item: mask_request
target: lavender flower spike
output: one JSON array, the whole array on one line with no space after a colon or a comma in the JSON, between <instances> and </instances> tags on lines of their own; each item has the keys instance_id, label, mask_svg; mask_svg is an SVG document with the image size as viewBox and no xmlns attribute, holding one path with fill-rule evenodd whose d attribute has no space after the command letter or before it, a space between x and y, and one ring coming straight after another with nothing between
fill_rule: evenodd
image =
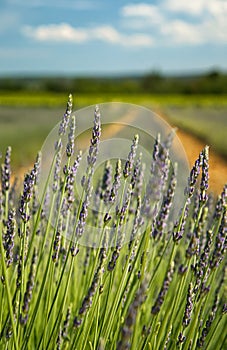
<instances>
[{"instance_id":1,"label":"lavender flower spike","mask_svg":"<svg viewBox=\"0 0 227 350\"><path fill-rule=\"evenodd\" d=\"M75 116L73 115L71 119L70 129L68 137L68 143L66 147L66 151L67 157L69 157L73 155L74 151L74 143L75 133L76 125L75 120Z\"/></svg>"},{"instance_id":2,"label":"lavender flower spike","mask_svg":"<svg viewBox=\"0 0 227 350\"><path fill-rule=\"evenodd\" d=\"M173 277L174 269L174 263L172 262L165 278L162 286L157 299L151 310L151 313L155 315L158 314L164 301L164 299L167 293L171 282Z\"/></svg>"},{"instance_id":3,"label":"lavender flower spike","mask_svg":"<svg viewBox=\"0 0 227 350\"><path fill-rule=\"evenodd\" d=\"M186 327L190 324L191 318L193 307L193 300L192 302L193 296L193 288L192 283L190 283L188 288L187 299L185 310L182 323L184 327Z\"/></svg>"},{"instance_id":4,"label":"lavender flower spike","mask_svg":"<svg viewBox=\"0 0 227 350\"><path fill-rule=\"evenodd\" d=\"M202 152L202 177L200 187L200 202L203 204L205 204L208 198L207 192L209 184L209 172L208 174L209 166L208 162L209 160L209 148L207 145Z\"/></svg>"},{"instance_id":5,"label":"lavender flower spike","mask_svg":"<svg viewBox=\"0 0 227 350\"><path fill-rule=\"evenodd\" d=\"M79 239L81 237L85 229L86 217L87 219L88 213L88 207L90 202L90 198L92 190L92 188L90 188L89 192L87 192L85 199L82 204L82 207L79 216L79 220L76 229L76 235Z\"/></svg>"},{"instance_id":6,"label":"lavender flower spike","mask_svg":"<svg viewBox=\"0 0 227 350\"><path fill-rule=\"evenodd\" d=\"M134 160L134 159L136 155L136 151L138 146L139 136L137 135L135 135L133 141L133 145L132 143L131 149L128 155L128 157L126 161L124 171L123 169L123 174L126 179L129 175L130 175L133 168Z\"/></svg>"},{"instance_id":7,"label":"lavender flower spike","mask_svg":"<svg viewBox=\"0 0 227 350\"><path fill-rule=\"evenodd\" d=\"M116 199L120 185L121 171L121 160L119 159L116 164L114 179L114 181L110 192L110 196L109 201L113 204Z\"/></svg>"},{"instance_id":8,"label":"lavender flower spike","mask_svg":"<svg viewBox=\"0 0 227 350\"><path fill-rule=\"evenodd\" d=\"M108 203L110 195L112 179L112 167L109 161L107 161L105 167L102 182L102 190L100 195L101 199L103 199L105 203Z\"/></svg>"},{"instance_id":9,"label":"lavender flower spike","mask_svg":"<svg viewBox=\"0 0 227 350\"><path fill-rule=\"evenodd\" d=\"M191 198L194 192L197 179L200 173L201 158L201 154L200 153L200 157L196 160L194 165L191 170L190 175L188 179L188 187L186 189L186 193L187 193L189 198Z\"/></svg>"},{"instance_id":10,"label":"lavender flower spike","mask_svg":"<svg viewBox=\"0 0 227 350\"><path fill-rule=\"evenodd\" d=\"M208 318L206 321L205 325L202 330L201 336L200 337L197 341L197 347L199 348L203 348L204 346L205 341L207 336L209 332L216 315L218 307L219 301L219 299L217 295L216 294L215 299L212 308L212 309L209 315L208 314Z\"/></svg>"},{"instance_id":11,"label":"lavender flower spike","mask_svg":"<svg viewBox=\"0 0 227 350\"><path fill-rule=\"evenodd\" d=\"M89 149L89 153L87 157L88 167L93 166L95 163L97 158L98 150L98 146L100 141L101 131L100 113L99 108L100 107L96 106L94 116L94 126L92 132L91 144Z\"/></svg>"},{"instance_id":12,"label":"lavender flower spike","mask_svg":"<svg viewBox=\"0 0 227 350\"><path fill-rule=\"evenodd\" d=\"M226 207L223 213L221 224L219 228L218 234L217 234L215 242L215 247L213 251L212 256L210 260L210 266L213 270L213 268L217 268L223 259L224 258L227 247L227 242L226 238L227 232L227 209Z\"/></svg>"},{"instance_id":13,"label":"lavender flower spike","mask_svg":"<svg viewBox=\"0 0 227 350\"><path fill-rule=\"evenodd\" d=\"M30 201L32 197L33 193L34 187L37 181L38 174L40 162L40 158L38 156L36 163L35 163L33 168L30 173L25 175L24 182L24 188L23 193L21 197L21 202L19 210L21 217L24 222L28 222L30 218L30 216L27 209L27 205Z\"/></svg>"},{"instance_id":14,"label":"lavender flower spike","mask_svg":"<svg viewBox=\"0 0 227 350\"><path fill-rule=\"evenodd\" d=\"M35 248L34 250L31 263L28 279L26 287L26 291L24 295L24 299L22 308L23 314L20 315L20 321L21 325L25 325L27 322L28 318L28 314L32 297L32 294L34 286L35 270L36 267L37 253Z\"/></svg>"},{"instance_id":15,"label":"lavender flower spike","mask_svg":"<svg viewBox=\"0 0 227 350\"><path fill-rule=\"evenodd\" d=\"M72 109L73 103L72 96L70 93L68 100L66 110L64 115L60 124L59 131L59 136L60 136L64 135L68 126L69 121L71 113L72 113Z\"/></svg>"},{"instance_id":16,"label":"lavender flower spike","mask_svg":"<svg viewBox=\"0 0 227 350\"><path fill-rule=\"evenodd\" d=\"M11 166L10 168L11 156L11 147L8 147L6 151L5 161L3 165L2 166L2 180L1 178L2 186L2 193L4 194L9 190L10 184Z\"/></svg>"},{"instance_id":17,"label":"lavender flower spike","mask_svg":"<svg viewBox=\"0 0 227 350\"><path fill-rule=\"evenodd\" d=\"M13 209L11 209L8 214L7 229L6 233L4 236L4 243L3 243L6 254L7 267L8 267L12 264L13 260L13 256L14 240L15 235L16 231L16 225L15 214L15 210Z\"/></svg>"}]
</instances>

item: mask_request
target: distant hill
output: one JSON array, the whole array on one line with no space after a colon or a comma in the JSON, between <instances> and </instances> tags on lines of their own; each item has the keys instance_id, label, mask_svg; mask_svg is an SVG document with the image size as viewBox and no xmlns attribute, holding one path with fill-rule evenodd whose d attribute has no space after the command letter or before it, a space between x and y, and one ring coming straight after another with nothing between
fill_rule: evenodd
<instances>
[{"instance_id":1,"label":"distant hill","mask_svg":"<svg viewBox=\"0 0 227 350\"><path fill-rule=\"evenodd\" d=\"M64 92L76 92L89 94L92 93L123 93L141 94L145 93L160 94L174 93L189 94L227 94L227 73L220 72L217 70L213 70L203 74L192 75L172 76L163 75L158 72L153 72L140 76L103 77L64 77L60 76L52 77L0 77L0 91L35 91Z\"/></svg>"}]
</instances>

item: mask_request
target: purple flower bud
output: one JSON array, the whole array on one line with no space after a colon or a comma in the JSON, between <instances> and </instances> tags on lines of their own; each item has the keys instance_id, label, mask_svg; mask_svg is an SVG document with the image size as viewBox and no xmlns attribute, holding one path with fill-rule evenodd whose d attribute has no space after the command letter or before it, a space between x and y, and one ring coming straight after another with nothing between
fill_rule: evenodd
<instances>
[{"instance_id":1,"label":"purple flower bud","mask_svg":"<svg viewBox=\"0 0 227 350\"><path fill-rule=\"evenodd\" d=\"M70 93L68 100L66 110L64 115L60 124L59 131L59 136L61 136L65 134L67 129L71 113L72 113L72 107L73 103L72 99L72 95Z\"/></svg>"},{"instance_id":2,"label":"purple flower bud","mask_svg":"<svg viewBox=\"0 0 227 350\"><path fill-rule=\"evenodd\" d=\"M68 142L66 147L66 151L67 157L71 157L73 155L74 151L74 146L75 130L76 129L75 122L75 116L72 116L71 119L70 130L68 136Z\"/></svg>"},{"instance_id":3,"label":"purple flower bud","mask_svg":"<svg viewBox=\"0 0 227 350\"><path fill-rule=\"evenodd\" d=\"M75 317L73 323L74 328L76 328L80 327L82 323L82 319L81 319L77 317Z\"/></svg>"},{"instance_id":4,"label":"purple flower bud","mask_svg":"<svg viewBox=\"0 0 227 350\"><path fill-rule=\"evenodd\" d=\"M17 270L17 274L16 285L18 289L19 289L21 285L22 275L21 277L22 267L22 256L20 256L18 261Z\"/></svg>"},{"instance_id":5,"label":"purple flower bud","mask_svg":"<svg viewBox=\"0 0 227 350\"><path fill-rule=\"evenodd\" d=\"M207 336L209 332L216 315L219 301L219 298L216 296L213 303L211 312L210 312L206 321L205 325L202 330L201 335L198 339L197 342L197 347L199 348L203 348L204 346L205 341Z\"/></svg>"},{"instance_id":6,"label":"purple flower bud","mask_svg":"<svg viewBox=\"0 0 227 350\"><path fill-rule=\"evenodd\" d=\"M112 167L109 161L107 161L105 166L104 173L102 181L102 187L101 185L102 190L100 195L101 199L103 199L105 203L108 203L109 201L110 193L111 189L112 177Z\"/></svg>"},{"instance_id":7,"label":"purple flower bud","mask_svg":"<svg viewBox=\"0 0 227 350\"><path fill-rule=\"evenodd\" d=\"M65 319L63 324L63 328L61 332L61 335L63 339L66 339L68 335L68 330L70 321L71 313L71 307L68 307Z\"/></svg>"},{"instance_id":8,"label":"purple flower bud","mask_svg":"<svg viewBox=\"0 0 227 350\"><path fill-rule=\"evenodd\" d=\"M201 154L200 157L196 160L194 165L190 173L190 175L188 181L188 187L186 189L186 194L190 197L192 197L193 193L194 193L197 180L200 173L201 159Z\"/></svg>"},{"instance_id":9,"label":"purple flower bud","mask_svg":"<svg viewBox=\"0 0 227 350\"><path fill-rule=\"evenodd\" d=\"M141 198L139 195L137 198L137 205L135 214L134 219L131 235L130 234L129 250L131 247L131 245L135 238L139 228L140 227L142 223L141 218Z\"/></svg>"},{"instance_id":10,"label":"purple flower bud","mask_svg":"<svg viewBox=\"0 0 227 350\"><path fill-rule=\"evenodd\" d=\"M23 302L22 309L23 314L20 315L20 322L23 326L24 325L27 323L28 317L28 313L32 297L33 288L34 288L35 268L37 257L37 253L35 249L34 250L31 263L30 268L26 289Z\"/></svg>"},{"instance_id":11,"label":"purple flower bud","mask_svg":"<svg viewBox=\"0 0 227 350\"><path fill-rule=\"evenodd\" d=\"M178 242L183 236L185 230L185 226L187 221L189 211L190 203L190 198L189 196L186 202L185 206L182 210L182 212L180 215L180 219L175 223L173 233L173 240L174 242Z\"/></svg>"},{"instance_id":12,"label":"purple flower bud","mask_svg":"<svg viewBox=\"0 0 227 350\"><path fill-rule=\"evenodd\" d=\"M131 149L128 155L123 172L124 178L126 178L130 175L133 168L134 160L136 155L136 151L138 146L139 136L137 135L135 135L133 141L133 145L132 143Z\"/></svg>"},{"instance_id":13,"label":"purple flower bud","mask_svg":"<svg viewBox=\"0 0 227 350\"><path fill-rule=\"evenodd\" d=\"M118 192L120 186L121 170L121 160L119 159L116 164L114 179L114 180L110 193L110 197L109 199L110 203L114 203L115 199L116 200Z\"/></svg>"},{"instance_id":14,"label":"purple flower bud","mask_svg":"<svg viewBox=\"0 0 227 350\"><path fill-rule=\"evenodd\" d=\"M193 307L193 290L192 283L190 283L188 289L186 305L183 318L182 324L184 327L185 328L190 324L191 318Z\"/></svg>"},{"instance_id":15,"label":"purple flower bud","mask_svg":"<svg viewBox=\"0 0 227 350\"><path fill-rule=\"evenodd\" d=\"M172 262L170 267L167 273L160 291L154 305L152 306L151 313L155 315L156 314L158 314L164 301L164 299L167 293L171 282L173 277L174 269L174 263Z\"/></svg>"},{"instance_id":16,"label":"purple flower bud","mask_svg":"<svg viewBox=\"0 0 227 350\"><path fill-rule=\"evenodd\" d=\"M169 174L170 166L169 154L169 150L165 146L165 142L163 146L162 146L156 142L154 147L157 147L158 151L154 149L153 159L150 170L150 175L148 183L146 187L146 192L143 201L142 210L143 216L148 218L153 217L153 221L155 220L158 212L158 205L162 199L163 193L165 189Z\"/></svg>"},{"instance_id":17,"label":"purple flower bud","mask_svg":"<svg viewBox=\"0 0 227 350\"><path fill-rule=\"evenodd\" d=\"M61 159L62 155L61 154L61 150L62 148L60 147L57 153L56 158L54 170L53 183L52 188L53 192L56 192L58 190L60 177L61 165Z\"/></svg>"},{"instance_id":18,"label":"purple flower bud","mask_svg":"<svg viewBox=\"0 0 227 350\"><path fill-rule=\"evenodd\" d=\"M152 234L154 238L159 237L161 237L165 229L170 212L170 211L173 201L176 185L176 181L177 171L176 164L173 170L167 192L163 199L161 208L158 216L156 219L155 227L152 233Z\"/></svg>"},{"instance_id":19,"label":"purple flower bud","mask_svg":"<svg viewBox=\"0 0 227 350\"><path fill-rule=\"evenodd\" d=\"M81 158L81 153L80 151L76 159L71 167L69 167L67 174L66 185L65 189L67 197L68 207L70 208L75 199L74 196L74 187L75 179L77 171Z\"/></svg>"},{"instance_id":20,"label":"purple flower bud","mask_svg":"<svg viewBox=\"0 0 227 350\"><path fill-rule=\"evenodd\" d=\"M185 274L187 270L187 266L181 265L180 265L178 269L178 273L181 275L184 275Z\"/></svg>"},{"instance_id":21,"label":"purple flower bud","mask_svg":"<svg viewBox=\"0 0 227 350\"><path fill-rule=\"evenodd\" d=\"M208 198L207 192L209 185L209 172L208 174L209 166L208 162L209 160L209 148L207 145L204 150L202 152L202 177L200 185L200 202L201 204L205 204Z\"/></svg>"},{"instance_id":22,"label":"purple flower bud","mask_svg":"<svg viewBox=\"0 0 227 350\"><path fill-rule=\"evenodd\" d=\"M8 268L12 263L13 261L13 255L14 241L16 230L15 210L14 209L10 209L8 215L8 220L6 224L6 233L4 236L3 245L5 250L6 256L6 262Z\"/></svg>"},{"instance_id":23,"label":"purple flower bud","mask_svg":"<svg viewBox=\"0 0 227 350\"><path fill-rule=\"evenodd\" d=\"M103 269L102 268L105 257L101 252L102 257L100 260L99 264L95 272L90 286L87 293L84 298L82 302L82 304L79 310L80 319L79 317L75 317L74 320L74 327L79 327L82 322L82 318L84 317L88 310L92 305L94 296L97 293L95 292L99 292L99 285L101 274L103 273ZM77 321L79 321L79 325L78 323Z\"/></svg>"},{"instance_id":24,"label":"purple flower bud","mask_svg":"<svg viewBox=\"0 0 227 350\"><path fill-rule=\"evenodd\" d=\"M110 213L106 213L103 220L104 222L104 224L106 224L111 220L111 216L108 214Z\"/></svg>"},{"instance_id":25,"label":"purple flower bud","mask_svg":"<svg viewBox=\"0 0 227 350\"><path fill-rule=\"evenodd\" d=\"M118 248L115 248L112 254L111 260L109 261L108 266L108 271L111 272L113 271L116 265L117 260L119 256L119 252L120 252Z\"/></svg>"},{"instance_id":26,"label":"purple flower bud","mask_svg":"<svg viewBox=\"0 0 227 350\"><path fill-rule=\"evenodd\" d=\"M30 173L25 175L24 182L24 186L23 193L21 197L21 201L19 211L21 215L21 217L24 222L28 222L30 218L28 207L28 203L29 203L31 199L33 194L33 190L37 180L38 172L38 165L36 162L33 168Z\"/></svg>"},{"instance_id":27,"label":"purple flower bud","mask_svg":"<svg viewBox=\"0 0 227 350\"><path fill-rule=\"evenodd\" d=\"M98 106L96 106L94 116L94 124L92 132L91 144L89 149L89 153L87 157L87 159L88 167L92 167L96 163L98 151L98 147L100 142L101 130L100 116L100 112Z\"/></svg>"},{"instance_id":28,"label":"purple flower bud","mask_svg":"<svg viewBox=\"0 0 227 350\"><path fill-rule=\"evenodd\" d=\"M222 215L223 209L227 203L227 183L224 187L222 192L217 201L214 215L214 219L220 220L218 219L220 219Z\"/></svg>"},{"instance_id":29,"label":"purple flower bud","mask_svg":"<svg viewBox=\"0 0 227 350\"><path fill-rule=\"evenodd\" d=\"M158 134L155 141L153 151L153 159L155 162L158 158L159 152L160 154L160 134Z\"/></svg>"},{"instance_id":30,"label":"purple flower bud","mask_svg":"<svg viewBox=\"0 0 227 350\"><path fill-rule=\"evenodd\" d=\"M216 237L215 242L215 247L213 251L212 256L210 260L210 266L212 269L219 266L220 263L223 259L224 258L227 246L227 242L226 238L227 232L227 216L226 212L227 210L225 206L225 208L222 217L221 225L219 226L219 230Z\"/></svg>"},{"instance_id":31,"label":"purple flower bud","mask_svg":"<svg viewBox=\"0 0 227 350\"><path fill-rule=\"evenodd\" d=\"M186 336L184 336L181 332L178 337L178 343L181 344L185 342L186 338Z\"/></svg>"},{"instance_id":32,"label":"purple flower bud","mask_svg":"<svg viewBox=\"0 0 227 350\"><path fill-rule=\"evenodd\" d=\"M89 191L86 195L85 199L82 204L82 207L80 211L78 223L76 229L76 235L79 239L81 237L85 229L86 217L87 219L88 213L88 206L90 202L90 193Z\"/></svg>"},{"instance_id":33,"label":"purple flower bud","mask_svg":"<svg viewBox=\"0 0 227 350\"><path fill-rule=\"evenodd\" d=\"M52 259L55 264L58 261L60 249L61 241L62 224L62 217L60 217L58 225L58 228L56 232L53 246L53 250Z\"/></svg>"},{"instance_id":34,"label":"purple flower bud","mask_svg":"<svg viewBox=\"0 0 227 350\"><path fill-rule=\"evenodd\" d=\"M130 349L131 347L130 340L132 336L133 330L134 325L135 325L137 314L139 309L146 299L146 294L145 296L146 288L145 283L143 282L140 287L137 291L135 295L134 299L129 307L128 312L121 330L121 338L117 345L117 350Z\"/></svg>"},{"instance_id":35,"label":"purple flower bud","mask_svg":"<svg viewBox=\"0 0 227 350\"><path fill-rule=\"evenodd\" d=\"M4 194L9 190L10 186L11 166L10 168L11 158L11 147L8 147L6 151L5 160L4 164L2 166L1 182L2 184L2 193Z\"/></svg>"}]
</instances>

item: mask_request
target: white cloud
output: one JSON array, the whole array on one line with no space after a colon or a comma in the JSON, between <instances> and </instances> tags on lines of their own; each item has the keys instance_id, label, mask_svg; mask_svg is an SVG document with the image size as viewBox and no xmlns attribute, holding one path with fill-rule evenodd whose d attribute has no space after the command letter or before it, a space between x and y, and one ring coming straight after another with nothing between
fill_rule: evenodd
<instances>
[{"instance_id":1,"label":"white cloud","mask_svg":"<svg viewBox=\"0 0 227 350\"><path fill-rule=\"evenodd\" d=\"M198 44L203 43L204 39L202 31L198 32L198 28L194 25L185 22L181 20L174 20L170 22L172 23L164 23L163 25L160 29L165 38L168 39L169 43L180 44Z\"/></svg>"},{"instance_id":2,"label":"white cloud","mask_svg":"<svg viewBox=\"0 0 227 350\"><path fill-rule=\"evenodd\" d=\"M212 1L213 0L192 0L188 1L176 0L167 0L163 2L163 6L166 10L167 9L172 12L177 12L186 13L194 15L198 15L202 13L204 9L207 2Z\"/></svg>"},{"instance_id":3,"label":"white cloud","mask_svg":"<svg viewBox=\"0 0 227 350\"><path fill-rule=\"evenodd\" d=\"M145 3L139 3L137 4L129 4L125 6L121 9L121 14L123 17L130 18L134 17L135 18L139 18L146 19L153 22L153 23L157 23L162 21L163 17L158 7L157 6Z\"/></svg>"},{"instance_id":4,"label":"white cloud","mask_svg":"<svg viewBox=\"0 0 227 350\"><path fill-rule=\"evenodd\" d=\"M188 1L176 0L165 0L162 4L164 8L172 12L183 13L199 16L200 16L206 13L215 15L220 14L224 12L227 14L227 4L226 0L192 0Z\"/></svg>"},{"instance_id":5,"label":"white cloud","mask_svg":"<svg viewBox=\"0 0 227 350\"><path fill-rule=\"evenodd\" d=\"M195 45L214 42L227 43L227 1L217 0L192 0L188 1L176 0L163 0L159 2L159 7L145 3L129 4L121 8L122 22L123 26L135 30L141 30L155 34L156 44L160 43L164 45ZM191 17L191 16L196 17L193 23ZM181 15L182 14L186 15L183 19Z\"/></svg>"},{"instance_id":6,"label":"white cloud","mask_svg":"<svg viewBox=\"0 0 227 350\"><path fill-rule=\"evenodd\" d=\"M121 36L119 32L114 28L111 26L98 26L100 27L96 27L91 30L90 31L91 36L96 39L112 43L119 43L121 40Z\"/></svg>"},{"instance_id":7,"label":"white cloud","mask_svg":"<svg viewBox=\"0 0 227 350\"><path fill-rule=\"evenodd\" d=\"M97 40L107 42L107 43L118 44L122 46L141 47L148 47L153 45L153 40L151 35L141 34L123 34L121 33L111 26L99 26L92 28L76 28L66 23L57 24L43 25L36 27L27 26L23 28L23 34L29 37L38 41L58 42L62 42L81 43L91 40Z\"/></svg>"},{"instance_id":8,"label":"white cloud","mask_svg":"<svg viewBox=\"0 0 227 350\"><path fill-rule=\"evenodd\" d=\"M121 10L122 15L126 17L135 17L133 16L139 17L137 16L144 17L150 17L159 16L160 14L157 6L152 5L144 3L140 3L138 4L131 4L124 6Z\"/></svg>"},{"instance_id":9,"label":"white cloud","mask_svg":"<svg viewBox=\"0 0 227 350\"><path fill-rule=\"evenodd\" d=\"M143 34L133 34L131 35L123 34L117 31L117 30L110 26L101 26L95 28L91 30L91 35L94 39L98 39L107 42L111 43L120 44L124 46L142 46L146 47L147 46L151 46L153 43L151 36Z\"/></svg>"},{"instance_id":10,"label":"white cloud","mask_svg":"<svg viewBox=\"0 0 227 350\"><path fill-rule=\"evenodd\" d=\"M193 45L204 44L213 42L214 43L227 43L227 22L221 22L217 23L217 22L211 20L200 23L195 24L189 23L185 21L177 19L178 20L173 20L169 22L163 23L160 29L161 34L163 35L163 39L166 40L170 44L180 44Z\"/></svg>"},{"instance_id":11,"label":"white cloud","mask_svg":"<svg viewBox=\"0 0 227 350\"><path fill-rule=\"evenodd\" d=\"M78 43L86 41L88 38L88 34L85 30L71 27L71 26L65 23L62 23L58 25L53 24L47 25L42 25L35 28L29 26L23 27L23 31L26 36L30 37L39 41L61 41L76 42Z\"/></svg>"},{"instance_id":12,"label":"white cloud","mask_svg":"<svg viewBox=\"0 0 227 350\"><path fill-rule=\"evenodd\" d=\"M178 0L161 0L158 6L145 3L129 4L122 7L120 12L122 17L121 25L128 28L125 33L110 25L97 25L93 27L75 27L67 23L43 25L35 27L28 26L23 28L23 34L37 41L80 43L84 43L90 41L99 41L111 44L127 47L149 47L161 45L165 46L176 45L199 45L209 43L227 43L227 1L217 0L193 0L186 2ZM179 12L192 15L196 15L196 20L192 21L191 17L186 16L182 17Z\"/></svg>"}]
</instances>

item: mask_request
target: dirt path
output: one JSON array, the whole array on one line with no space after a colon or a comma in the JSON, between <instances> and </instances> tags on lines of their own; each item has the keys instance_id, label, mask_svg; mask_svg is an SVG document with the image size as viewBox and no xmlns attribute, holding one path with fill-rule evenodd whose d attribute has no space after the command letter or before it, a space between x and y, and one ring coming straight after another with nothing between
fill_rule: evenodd
<instances>
[{"instance_id":1,"label":"dirt path","mask_svg":"<svg viewBox=\"0 0 227 350\"><path fill-rule=\"evenodd\" d=\"M217 194L221 193L224 185L227 181L227 163L222 157L212 150L210 146L209 168L210 180L210 190ZM177 134L183 145L187 155L189 162L190 166L192 167L199 153L207 144L190 134L185 132L182 130L177 130Z\"/></svg>"},{"instance_id":2,"label":"dirt path","mask_svg":"<svg viewBox=\"0 0 227 350\"><path fill-rule=\"evenodd\" d=\"M220 194L222 190L225 183L227 183L227 162L218 154L212 150L212 147L210 147L209 173L210 175L210 190L216 194ZM189 161L190 167L192 167L200 152L204 148L206 144L198 138L191 134L180 129L177 130L177 135L182 143ZM122 126L116 126L114 129L111 125L110 131L106 130L106 135L110 137L118 133L121 127ZM25 168L25 167L17 170L16 176L20 179L23 179L24 175L31 167ZM136 116L130 116L130 117L126 115L121 121L130 122L130 118L132 119ZM170 125L174 126L163 114L158 111L158 114L162 116Z\"/></svg>"},{"instance_id":3,"label":"dirt path","mask_svg":"<svg viewBox=\"0 0 227 350\"><path fill-rule=\"evenodd\" d=\"M209 172L210 180L209 182L210 190L216 194L220 194L224 186L227 182L227 161L222 157L218 153L214 152L210 144L209 161ZM176 133L180 140L184 148L187 155L190 166L192 167L200 152L206 145L206 143L202 141L197 137L196 137L190 133L178 128L177 133ZM174 126L166 117L162 113L162 117L171 125Z\"/></svg>"}]
</instances>

